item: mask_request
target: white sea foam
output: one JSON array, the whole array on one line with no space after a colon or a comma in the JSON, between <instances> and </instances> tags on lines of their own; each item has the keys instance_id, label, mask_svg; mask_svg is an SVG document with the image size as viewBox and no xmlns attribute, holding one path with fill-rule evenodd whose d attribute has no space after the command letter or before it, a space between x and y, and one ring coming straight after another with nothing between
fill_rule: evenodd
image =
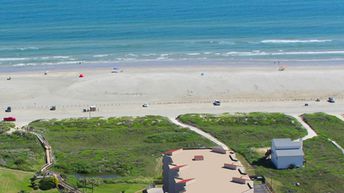
<instances>
[{"instance_id":1,"label":"white sea foam","mask_svg":"<svg viewBox=\"0 0 344 193\"><path fill-rule=\"evenodd\" d=\"M300 39L271 39L269 40L262 40L261 43L265 43L280 44L297 43L318 43L331 42L332 40L325 39L321 40L317 39L302 39L304 40Z\"/></svg>"},{"instance_id":2,"label":"white sea foam","mask_svg":"<svg viewBox=\"0 0 344 193\"><path fill-rule=\"evenodd\" d=\"M96 55L93 55L94 58L100 58L110 56L107 54L100 54Z\"/></svg>"},{"instance_id":3,"label":"white sea foam","mask_svg":"<svg viewBox=\"0 0 344 193\"><path fill-rule=\"evenodd\" d=\"M69 56L45 56L41 57L33 57L28 59L37 60L42 60L57 59L68 59L71 57Z\"/></svg>"},{"instance_id":4,"label":"white sea foam","mask_svg":"<svg viewBox=\"0 0 344 193\"><path fill-rule=\"evenodd\" d=\"M31 58L0 58L0 61L23 61L28 60Z\"/></svg>"},{"instance_id":5,"label":"white sea foam","mask_svg":"<svg viewBox=\"0 0 344 193\"><path fill-rule=\"evenodd\" d=\"M200 53L189 53L186 55L192 56L196 56L202 54Z\"/></svg>"},{"instance_id":6,"label":"white sea foam","mask_svg":"<svg viewBox=\"0 0 344 193\"><path fill-rule=\"evenodd\" d=\"M47 62L31 63L21 63L11 65L14 67L18 67L33 66L44 66L57 65L74 64L78 64L82 62L83 61L63 61L61 62Z\"/></svg>"},{"instance_id":7,"label":"white sea foam","mask_svg":"<svg viewBox=\"0 0 344 193\"><path fill-rule=\"evenodd\" d=\"M304 51L286 52L267 52L261 51L255 50L257 51L247 52L231 52L223 53L222 56L267 56L288 55L318 55L335 54L344 54L344 50L330 51Z\"/></svg>"},{"instance_id":8,"label":"white sea foam","mask_svg":"<svg viewBox=\"0 0 344 193\"><path fill-rule=\"evenodd\" d=\"M0 58L0 61L10 62L13 61L22 61L39 60L43 60L60 59L74 59L69 56L43 56L41 57L30 57L14 58Z\"/></svg>"},{"instance_id":9,"label":"white sea foam","mask_svg":"<svg viewBox=\"0 0 344 193\"><path fill-rule=\"evenodd\" d=\"M0 51L17 51L15 50L19 51L32 50L39 50L39 48L37 47L2 47L1 49L0 47Z\"/></svg>"}]
</instances>

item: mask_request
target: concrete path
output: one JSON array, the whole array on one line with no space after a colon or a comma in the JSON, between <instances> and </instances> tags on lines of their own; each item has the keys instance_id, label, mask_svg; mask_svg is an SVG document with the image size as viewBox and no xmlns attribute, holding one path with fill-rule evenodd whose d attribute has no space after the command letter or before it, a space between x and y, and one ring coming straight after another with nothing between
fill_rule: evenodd
<instances>
[{"instance_id":1,"label":"concrete path","mask_svg":"<svg viewBox=\"0 0 344 193\"><path fill-rule=\"evenodd\" d=\"M317 136L316 132L305 122L304 121L301 116L299 116L291 115L295 118L302 124L305 129L306 127L306 129L308 133L305 137L301 138L304 140L306 140L314 137ZM334 140L328 139L328 140L340 150L341 150L344 155L344 148L342 147L336 142ZM330 113L328 114L331 115L335 116L341 120L344 121L344 119L343 115L338 114L334 114Z\"/></svg>"},{"instance_id":2,"label":"concrete path","mask_svg":"<svg viewBox=\"0 0 344 193\"><path fill-rule=\"evenodd\" d=\"M331 141L331 143L335 145L337 148L341 150L344 155L344 148L341 146L336 142L330 139L327 140ZM344 121L344 116L340 114L329 114L335 116L339 119L343 121Z\"/></svg>"},{"instance_id":3,"label":"concrete path","mask_svg":"<svg viewBox=\"0 0 344 193\"><path fill-rule=\"evenodd\" d=\"M344 148L342 147L336 142L330 139L327 139L340 150L341 150L344 155Z\"/></svg>"},{"instance_id":4,"label":"concrete path","mask_svg":"<svg viewBox=\"0 0 344 193\"><path fill-rule=\"evenodd\" d=\"M217 139L208 133L204 132L204 131L196 127L182 123L176 118L171 118L170 116L170 121L177 125L181 126L182 127L187 128L208 139L216 144L226 150L229 150L228 146L221 142Z\"/></svg>"},{"instance_id":5,"label":"concrete path","mask_svg":"<svg viewBox=\"0 0 344 193\"><path fill-rule=\"evenodd\" d=\"M343 121L344 121L344 116L340 114L329 114L335 116L339 119Z\"/></svg>"},{"instance_id":6,"label":"concrete path","mask_svg":"<svg viewBox=\"0 0 344 193\"><path fill-rule=\"evenodd\" d=\"M301 116L302 115L290 115L293 117L307 130L307 135L302 138L302 140L306 140L314 137L317 136L317 133L305 122Z\"/></svg>"}]
</instances>

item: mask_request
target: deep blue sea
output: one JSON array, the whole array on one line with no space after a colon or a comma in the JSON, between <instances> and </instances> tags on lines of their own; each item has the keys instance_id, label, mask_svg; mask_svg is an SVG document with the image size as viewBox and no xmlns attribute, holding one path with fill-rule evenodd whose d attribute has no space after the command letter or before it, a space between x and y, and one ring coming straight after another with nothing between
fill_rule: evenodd
<instances>
[{"instance_id":1,"label":"deep blue sea","mask_svg":"<svg viewBox=\"0 0 344 193\"><path fill-rule=\"evenodd\" d=\"M24 66L67 65L82 63L125 63L133 61L181 61L198 60L202 61L223 60L265 60L269 61L286 60L323 61L344 60L344 0L186 0L85 0L81 1L73 0L0 0L0 66L10 66L19 68Z\"/></svg>"}]
</instances>

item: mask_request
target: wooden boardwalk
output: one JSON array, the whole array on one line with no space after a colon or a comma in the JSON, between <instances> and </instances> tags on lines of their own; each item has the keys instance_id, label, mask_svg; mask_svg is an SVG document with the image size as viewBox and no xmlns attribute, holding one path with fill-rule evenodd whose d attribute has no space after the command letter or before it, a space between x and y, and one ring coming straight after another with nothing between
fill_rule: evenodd
<instances>
[{"instance_id":1,"label":"wooden boardwalk","mask_svg":"<svg viewBox=\"0 0 344 193\"><path fill-rule=\"evenodd\" d=\"M46 164L41 168L40 173L45 175L46 176L53 176L57 178L59 182L58 186L59 189L63 189L64 192L73 193L82 193L76 188L75 188L64 181L60 174L50 170L48 169L53 166L54 162L54 159L52 149L48 142L42 135L35 132L31 132L32 134L36 136L45 150L45 154Z\"/></svg>"}]
</instances>

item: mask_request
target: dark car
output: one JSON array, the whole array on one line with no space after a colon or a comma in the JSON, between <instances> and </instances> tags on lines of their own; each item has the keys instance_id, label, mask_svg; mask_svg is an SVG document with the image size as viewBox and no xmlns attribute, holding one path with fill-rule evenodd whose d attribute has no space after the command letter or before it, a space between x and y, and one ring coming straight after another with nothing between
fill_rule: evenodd
<instances>
[{"instance_id":1,"label":"dark car","mask_svg":"<svg viewBox=\"0 0 344 193\"><path fill-rule=\"evenodd\" d=\"M56 110L56 106L51 106L50 109L50 111L55 111Z\"/></svg>"},{"instance_id":2,"label":"dark car","mask_svg":"<svg viewBox=\"0 0 344 193\"><path fill-rule=\"evenodd\" d=\"M12 107L8 106L5 111L6 112L11 112L11 108Z\"/></svg>"},{"instance_id":3,"label":"dark car","mask_svg":"<svg viewBox=\"0 0 344 193\"><path fill-rule=\"evenodd\" d=\"M333 97L329 97L328 100L329 103L335 103L335 99Z\"/></svg>"},{"instance_id":4,"label":"dark car","mask_svg":"<svg viewBox=\"0 0 344 193\"><path fill-rule=\"evenodd\" d=\"M222 103L218 100L215 100L213 103L214 106L220 106L221 104Z\"/></svg>"}]
</instances>

